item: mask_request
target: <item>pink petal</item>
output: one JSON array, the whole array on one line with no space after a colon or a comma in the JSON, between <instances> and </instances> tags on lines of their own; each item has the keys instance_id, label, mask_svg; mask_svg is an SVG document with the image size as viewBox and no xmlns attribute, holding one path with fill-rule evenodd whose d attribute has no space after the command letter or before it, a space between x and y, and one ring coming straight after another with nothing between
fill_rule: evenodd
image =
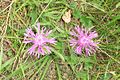
<instances>
[{"instance_id":1,"label":"pink petal","mask_svg":"<svg viewBox=\"0 0 120 80\"><path fill-rule=\"evenodd\" d=\"M28 49L29 54L34 54L35 50L37 46L38 45L33 45L32 47Z\"/></svg>"},{"instance_id":2,"label":"pink petal","mask_svg":"<svg viewBox=\"0 0 120 80\"><path fill-rule=\"evenodd\" d=\"M56 42L54 38L50 38L52 39L46 39L43 41L53 44L57 43Z\"/></svg>"},{"instance_id":3,"label":"pink petal","mask_svg":"<svg viewBox=\"0 0 120 80\"><path fill-rule=\"evenodd\" d=\"M85 48L86 56L89 56L90 54L90 50L87 48Z\"/></svg>"},{"instance_id":4,"label":"pink petal","mask_svg":"<svg viewBox=\"0 0 120 80\"><path fill-rule=\"evenodd\" d=\"M81 33L82 30L81 30L79 26L75 27L75 30L79 33Z\"/></svg>"},{"instance_id":5,"label":"pink petal","mask_svg":"<svg viewBox=\"0 0 120 80\"><path fill-rule=\"evenodd\" d=\"M94 31L95 32L91 32L88 37L91 39L94 38L98 37L98 34Z\"/></svg>"},{"instance_id":6,"label":"pink petal","mask_svg":"<svg viewBox=\"0 0 120 80\"><path fill-rule=\"evenodd\" d=\"M46 29L46 27L42 27L41 34L43 34Z\"/></svg>"},{"instance_id":7,"label":"pink petal","mask_svg":"<svg viewBox=\"0 0 120 80\"><path fill-rule=\"evenodd\" d=\"M71 46L75 47L73 46L77 45L77 40L73 39L71 40L70 41L70 46Z\"/></svg>"},{"instance_id":8,"label":"pink petal","mask_svg":"<svg viewBox=\"0 0 120 80\"><path fill-rule=\"evenodd\" d=\"M48 46L44 46L49 54L50 52L51 54L51 47Z\"/></svg>"},{"instance_id":9,"label":"pink petal","mask_svg":"<svg viewBox=\"0 0 120 80\"><path fill-rule=\"evenodd\" d=\"M76 27L75 28L75 29L78 33L80 36L84 36L84 30L82 29L78 26Z\"/></svg>"},{"instance_id":10,"label":"pink petal","mask_svg":"<svg viewBox=\"0 0 120 80\"><path fill-rule=\"evenodd\" d=\"M78 46L75 51L76 51L76 53L81 55L82 54L82 50L80 46Z\"/></svg>"},{"instance_id":11,"label":"pink petal","mask_svg":"<svg viewBox=\"0 0 120 80\"><path fill-rule=\"evenodd\" d=\"M45 55L45 53L42 47L40 46L38 46L38 53L44 55Z\"/></svg>"},{"instance_id":12,"label":"pink petal","mask_svg":"<svg viewBox=\"0 0 120 80\"><path fill-rule=\"evenodd\" d=\"M52 30L48 31L47 29L45 36L49 36L47 35L51 34Z\"/></svg>"}]
</instances>

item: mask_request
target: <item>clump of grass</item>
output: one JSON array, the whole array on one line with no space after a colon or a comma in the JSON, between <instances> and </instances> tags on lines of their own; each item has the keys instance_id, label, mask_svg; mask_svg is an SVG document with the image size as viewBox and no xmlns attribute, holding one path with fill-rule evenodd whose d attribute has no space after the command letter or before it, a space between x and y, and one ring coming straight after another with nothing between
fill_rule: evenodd
<instances>
[{"instance_id":1,"label":"clump of grass","mask_svg":"<svg viewBox=\"0 0 120 80\"><path fill-rule=\"evenodd\" d=\"M74 79L89 80L87 79L94 80L116 80L120 78L120 68L119 70L120 62L120 53L120 33L120 28L119 30L120 24L119 22L120 18L120 2L116 0L117 1L109 0L86 0L32 0L19 0L7 1L9 2L2 0L4 1L0 2L0 6L3 5L0 9L0 46L0 79L4 80L5 79L38 79L42 80L47 79L53 80L53 79L57 80L58 78L59 80L66 79ZM41 56L39 59L35 57L32 57L26 53L27 49L29 46L22 43L23 39L23 35L27 27L31 26L36 24L36 22L40 22L42 26L48 27L48 28L52 29L54 34L50 34L55 37L58 41L54 47L56 48L54 50L53 48L53 53L48 56ZM85 57L84 55L79 56L75 54L73 50L69 45L69 35L70 29L76 26L76 25L85 26L83 27L95 29L98 33L99 35L98 39L100 43L99 47L100 47L96 54L89 57ZM67 10L71 10L72 12L71 22L67 24L63 22L61 18ZM50 70L55 72L52 75L52 77L48 78L50 74ZM54 69L50 69L50 67L52 68Z\"/></svg>"}]
</instances>

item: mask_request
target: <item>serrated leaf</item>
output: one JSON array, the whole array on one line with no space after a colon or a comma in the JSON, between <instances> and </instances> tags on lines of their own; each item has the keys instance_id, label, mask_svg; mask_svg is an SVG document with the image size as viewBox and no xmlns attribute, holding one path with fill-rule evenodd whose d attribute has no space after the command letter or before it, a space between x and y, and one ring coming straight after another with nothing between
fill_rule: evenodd
<instances>
[{"instance_id":1,"label":"serrated leaf","mask_svg":"<svg viewBox=\"0 0 120 80\"><path fill-rule=\"evenodd\" d=\"M72 9L75 9L77 6L77 2L71 2L69 7Z\"/></svg>"},{"instance_id":2,"label":"serrated leaf","mask_svg":"<svg viewBox=\"0 0 120 80\"><path fill-rule=\"evenodd\" d=\"M85 70L92 69L93 65L92 63L85 63L85 67L83 68L87 69Z\"/></svg>"},{"instance_id":3,"label":"serrated leaf","mask_svg":"<svg viewBox=\"0 0 120 80\"><path fill-rule=\"evenodd\" d=\"M78 59L77 55L73 54L72 53L70 58L71 58L70 62L71 60L71 64L77 64L78 63Z\"/></svg>"},{"instance_id":4,"label":"serrated leaf","mask_svg":"<svg viewBox=\"0 0 120 80\"><path fill-rule=\"evenodd\" d=\"M81 17L81 13L79 9L77 7L75 10L74 8L73 15L74 17L78 19Z\"/></svg>"},{"instance_id":5,"label":"serrated leaf","mask_svg":"<svg viewBox=\"0 0 120 80\"><path fill-rule=\"evenodd\" d=\"M79 59L77 55L75 54L70 54L72 55L68 57L67 55L65 58L70 65L75 65L79 63Z\"/></svg>"},{"instance_id":6,"label":"serrated leaf","mask_svg":"<svg viewBox=\"0 0 120 80\"><path fill-rule=\"evenodd\" d=\"M81 80L87 80L87 72L85 71L79 71L81 72L77 72L76 75L77 78L81 78Z\"/></svg>"},{"instance_id":7,"label":"serrated leaf","mask_svg":"<svg viewBox=\"0 0 120 80\"><path fill-rule=\"evenodd\" d=\"M91 26L93 25L91 20L85 16L81 16L80 19L80 23L81 21L82 25L89 28L89 27L93 27Z\"/></svg>"}]
</instances>

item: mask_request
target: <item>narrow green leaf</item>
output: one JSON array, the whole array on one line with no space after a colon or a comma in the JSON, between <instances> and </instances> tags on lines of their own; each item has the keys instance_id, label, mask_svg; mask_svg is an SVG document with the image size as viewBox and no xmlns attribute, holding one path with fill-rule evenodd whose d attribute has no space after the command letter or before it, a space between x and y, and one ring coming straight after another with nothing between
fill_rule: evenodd
<instances>
[{"instance_id":1,"label":"narrow green leaf","mask_svg":"<svg viewBox=\"0 0 120 80\"><path fill-rule=\"evenodd\" d=\"M45 58L43 62L41 62L43 63L35 67L36 71L37 70L32 77L33 79L37 73L40 73L41 76L41 73L42 75L41 70L47 62L47 65L49 60L50 60L50 57L48 56L46 57ZM30 72L30 71L29 70L29 72Z\"/></svg>"},{"instance_id":2,"label":"narrow green leaf","mask_svg":"<svg viewBox=\"0 0 120 80\"><path fill-rule=\"evenodd\" d=\"M120 7L120 2L116 4L116 8Z\"/></svg>"},{"instance_id":3,"label":"narrow green leaf","mask_svg":"<svg viewBox=\"0 0 120 80\"><path fill-rule=\"evenodd\" d=\"M51 59L49 59L46 66L42 76L41 75L41 79L39 80L44 80L44 77L48 69L51 62Z\"/></svg>"},{"instance_id":4,"label":"narrow green leaf","mask_svg":"<svg viewBox=\"0 0 120 80\"><path fill-rule=\"evenodd\" d=\"M57 51L52 48L52 51L59 57L64 61L65 61L65 60L62 54L61 54Z\"/></svg>"},{"instance_id":5,"label":"narrow green leaf","mask_svg":"<svg viewBox=\"0 0 120 80\"><path fill-rule=\"evenodd\" d=\"M31 64L30 62L28 66L28 64L24 64L22 65L23 67L23 71L24 71L29 68L36 64L37 64L47 58L47 56L44 57L34 63L31 62ZM20 74L22 74L21 69L21 67L18 68L18 69L14 71L5 78L8 79L9 79L14 76Z\"/></svg>"},{"instance_id":6,"label":"narrow green leaf","mask_svg":"<svg viewBox=\"0 0 120 80\"><path fill-rule=\"evenodd\" d=\"M1 70L6 67L10 64L12 64L15 58L16 57L14 57L10 59L3 64Z\"/></svg>"},{"instance_id":7,"label":"narrow green leaf","mask_svg":"<svg viewBox=\"0 0 120 80\"><path fill-rule=\"evenodd\" d=\"M31 24L33 24L37 18L38 14L37 16L37 10L35 9L34 8L30 14L29 14L31 18Z\"/></svg>"},{"instance_id":8,"label":"narrow green leaf","mask_svg":"<svg viewBox=\"0 0 120 80\"><path fill-rule=\"evenodd\" d=\"M1 46L0 49L1 47L0 56L0 73L2 68L2 64L3 52L3 37L1 40L1 44L0 42Z\"/></svg>"},{"instance_id":9,"label":"narrow green leaf","mask_svg":"<svg viewBox=\"0 0 120 80\"><path fill-rule=\"evenodd\" d=\"M57 80L62 80L61 74L59 68L58 64L56 62L56 65L58 76L59 79Z\"/></svg>"}]
</instances>

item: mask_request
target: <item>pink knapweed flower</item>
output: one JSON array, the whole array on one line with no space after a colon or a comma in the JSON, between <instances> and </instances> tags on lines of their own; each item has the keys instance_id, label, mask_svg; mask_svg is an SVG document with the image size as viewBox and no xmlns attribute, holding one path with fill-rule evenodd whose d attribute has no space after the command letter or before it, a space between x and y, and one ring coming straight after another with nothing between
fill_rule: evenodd
<instances>
[{"instance_id":1,"label":"pink knapweed flower","mask_svg":"<svg viewBox=\"0 0 120 80\"><path fill-rule=\"evenodd\" d=\"M28 43L32 43L33 44L31 48L28 49L29 54L33 55L38 56L38 59L40 55L43 55L51 53L51 47L47 45L50 44L55 44L55 42L56 42L54 38L48 38L49 34L51 34L52 30L46 30L45 26L44 28L43 26L41 30L40 29L40 23L37 23L37 25L33 27L37 28L36 29L36 33L31 29L33 28L30 28L26 29L26 33L24 35L24 41L23 42L27 44Z\"/></svg>"},{"instance_id":2,"label":"pink knapweed flower","mask_svg":"<svg viewBox=\"0 0 120 80\"><path fill-rule=\"evenodd\" d=\"M98 33L97 35L96 31L90 32L92 31L88 31L85 29L81 28L79 26L75 27L75 29L71 32L69 33L73 36L72 39L70 41L70 46L71 46L76 49L75 50L76 53L81 55L84 50L87 56L91 54L89 53L94 53L98 47L97 43L98 45L98 43L93 41L93 37L94 38L98 37Z\"/></svg>"}]
</instances>

